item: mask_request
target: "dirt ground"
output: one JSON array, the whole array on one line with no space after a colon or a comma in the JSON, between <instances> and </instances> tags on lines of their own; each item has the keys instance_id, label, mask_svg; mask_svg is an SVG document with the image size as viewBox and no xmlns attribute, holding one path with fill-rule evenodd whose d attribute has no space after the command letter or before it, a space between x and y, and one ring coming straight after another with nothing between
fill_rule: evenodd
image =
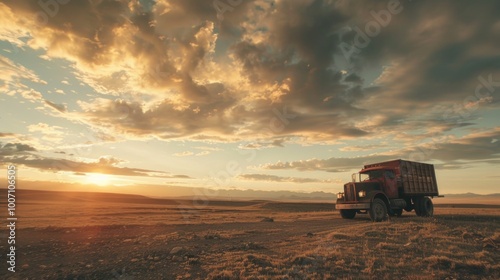
<instances>
[{"instance_id":1,"label":"dirt ground","mask_svg":"<svg viewBox=\"0 0 500 280\"><path fill-rule=\"evenodd\" d=\"M22 201L19 205L16 273L9 272L3 260L0 269L0 279L500 279L500 207L493 205L450 205L436 206L434 218L417 218L413 212L405 212L402 217L379 223L372 223L367 215L359 215L353 220L343 220L331 203L286 203L261 201L229 202L207 201L193 205L192 201L160 200L136 200L140 203L115 198L89 197L80 200L55 198L51 202L39 197ZM3 239L0 250L4 257L8 246Z\"/></svg>"}]
</instances>

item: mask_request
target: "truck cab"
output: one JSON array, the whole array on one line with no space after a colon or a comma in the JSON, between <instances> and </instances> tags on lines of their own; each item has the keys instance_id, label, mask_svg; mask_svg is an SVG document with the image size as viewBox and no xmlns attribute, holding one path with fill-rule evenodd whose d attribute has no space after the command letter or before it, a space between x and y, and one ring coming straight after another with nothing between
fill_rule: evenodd
<instances>
[{"instance_id":1,"label":"truck cab","mask_svg":"<svg viewBox=\"0 0 500 280\"><path fill-rule=\"evenodd\" d=\"M375 182L379 183L383 192L390 198L397 198L399 195L398 190L397 181L394 169L387 168L383 167L373 167L364 169L359 172L359 182Z\"/></svg>"},{"instance_id":2,"label":"truck cab","mask_svg":"<svg viewBox=\"0 0 500 280\"><path fill-rule=\"evenodd\" d=\"M343 218L350 219L354 218L357 213L369 213L372 221L381 221L385 219L387 215L400 216L404 210L411 212L414 208L418 216L432 216L433 212L433 205L428 196L438 196L434 171L434 167L429 164L400 160L379 163L366 165L357 173L352 174L352 178L351 182L344 184L344 191L337 194L337 198L336 209L340 210L340 213Z\"/></svg>"}]
</instances>

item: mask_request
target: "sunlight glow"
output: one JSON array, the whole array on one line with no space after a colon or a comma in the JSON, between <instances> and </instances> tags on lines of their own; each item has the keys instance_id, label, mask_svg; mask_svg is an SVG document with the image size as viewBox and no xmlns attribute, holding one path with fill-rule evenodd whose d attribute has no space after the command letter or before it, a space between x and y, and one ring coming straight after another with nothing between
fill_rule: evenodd
<instances>
[{"instance_id":1,"label":"sunlight glow","mask_svg":"<svg viewBox=\"0 0 500 280\"><path fill-rule=\"evenodd\" d=\"M95 173L88 173L86 179L87 182L91 184L99 185L100 186L104 186L108 185L111 179L111 176L105 174Z\"/></svg>"}]
</instances>

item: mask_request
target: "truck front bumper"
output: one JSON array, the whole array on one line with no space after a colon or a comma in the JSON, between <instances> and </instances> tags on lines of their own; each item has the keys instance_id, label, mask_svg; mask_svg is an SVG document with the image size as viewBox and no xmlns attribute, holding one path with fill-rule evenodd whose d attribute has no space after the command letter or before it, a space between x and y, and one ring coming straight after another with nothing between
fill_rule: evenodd
<instances>
[{"instance_id":1,"label":"truck front bumper","mask_svg":"<svg viewBox=\"0 0 500 280\"><path fill-rule=\"evenodd\" d=\"M348 209L355 209L360 210L369 209L371 205L369 202L367 203L338 203L336 204L336 208L337 210Z\"/></svg>"}]
</instances>

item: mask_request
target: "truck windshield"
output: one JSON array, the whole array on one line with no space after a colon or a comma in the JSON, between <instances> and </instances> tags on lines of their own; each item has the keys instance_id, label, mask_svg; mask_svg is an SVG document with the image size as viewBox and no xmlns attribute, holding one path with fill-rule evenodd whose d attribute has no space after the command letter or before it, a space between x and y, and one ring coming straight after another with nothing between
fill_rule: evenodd
<instances>
[{"instance_id":1,"label":"truck windshield","mask_svg":"<svg viewBox=\"0 0 500 280\"><path fill-rule=\"evenodd\" d=\"M383 170L374 170L363 173L360 173L360 181L371 180L378 178L381 178L383 175Z\"/></svg>"},{"instance_id":2,"label":"truck windshield","mask_svg":"<svg viewBox=\"0 0 500 280\"><path fill-rule=\"evenodd\" d=\"M370 179L369 177L369 173L361 173L359 174L360 178L360 182L362 181L366 181Z\"/></svg>"},{"instance_id":3,"label":"truck windshield","mask_svg":"<svg viewBox=\"0 0 500 280\"><path fill-rule=\"evenodd\" d=\"M379 178L383 176L383 171L381 170L373 170L375 171L370 171L369 173L370 179L374 179Z\"/></svg>"}]
</instances>

